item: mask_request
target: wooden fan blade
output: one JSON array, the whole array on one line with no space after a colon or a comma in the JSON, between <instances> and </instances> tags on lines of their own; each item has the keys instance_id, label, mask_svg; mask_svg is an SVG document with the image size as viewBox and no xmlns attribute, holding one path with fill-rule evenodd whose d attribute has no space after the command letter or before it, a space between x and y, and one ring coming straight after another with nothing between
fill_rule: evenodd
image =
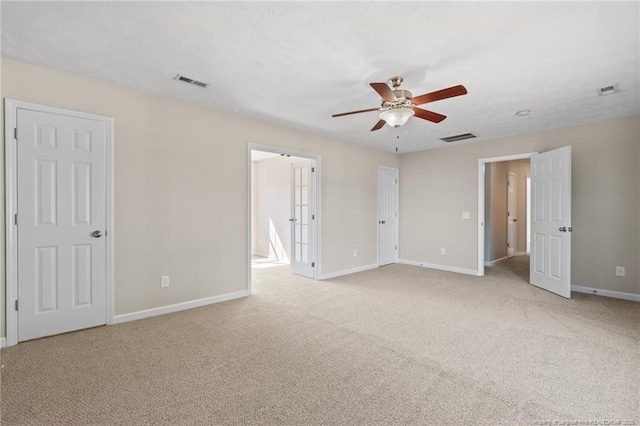
<instances>
[{"instance_id":1,"label":"wooden fan blade","mask_svg":"<svg viewBox=\"0 0 640 426\"><path fill-rule=\"evenodd\" d=\"M337 117L354 114L366 112L377 111L379 111L379 108L373 108L369 109L354 111L336 114L333 114L332 117Z\"/></svg>"},{"instance_id":2,"label":"wooden fan blade","mask_svg":"<svg viewBox=\"0 0 640 426\"><path fill-rule=\"evenodd\" d=\"M389 86L385 83L370 83L370 86L381 96L384 101L389 102L393 102L397 100L396 96L393 93Z\"/></svg>"},{"instance_id":3,"label":"wooden fan blade","mask_svg":"<svg viewBox=\"0 0 640 426\"><path fill-rule=\"evenodd\" d=\"M440 100L467 94L467 91L465 87L461 85L451 87L412 98L413 105L419 105Z\"/></svg>"},{"instance_id":4,"label":"wooden fan blade","mask_svg":"<svg viewBox=\"0 0 640 426\"><path fill-rule=\"evenodd\" d=\"M438 123L442 121L446 118L446 116L430 111L415 107L413 109L415 113L415 116L435 123Z\"/></svg>"},{"instance_id":5,"label":"wooden fan blade","mask_svg":"<svg viewBox=\"0 0 640 426\"><path fill-rule=\"evenodd\" d=\"M376 124L371 130L371 131L375 131L378 130L383 127L386 123L384 120L379 120Z\"/></svg>"}]
</instances>

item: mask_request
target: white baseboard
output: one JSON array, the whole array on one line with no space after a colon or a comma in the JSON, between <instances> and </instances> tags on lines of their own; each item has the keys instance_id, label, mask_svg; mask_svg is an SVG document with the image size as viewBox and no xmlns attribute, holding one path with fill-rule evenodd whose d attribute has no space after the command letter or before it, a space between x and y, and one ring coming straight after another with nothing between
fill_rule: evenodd
<instances>
[{"instance_id":1,"label":"white baseboard","mask_svg":"<svg viewBox=\"0 0 640 426\"><path fill-rule=\"evenodd\" d=\"M571 285L571 291L590 294L608 297L633 301L640 302L640 294L628 293L595 288L579 286Z\"/></svg>"},{"instance_id":2,"label":"white baseboard","mask_svg":"<svg viewBox=\"0 0 640 426\"><path fill-rule=\"evenodd\" d=\"M142 319L165 314L207 305L231 300L248 296L251 295L247 290L205 298L195 300L171 305L118 315L114 316L113 320L113 324L115 324Z\"/></svg>"},{"instance_id":3,"label":"white baseboard","mask_svg":"<svg viewBox=\"0 0 640 426\"><path fill-rule=\"evenodd\" d=\"M485 266L489 267L494 265L500 262L508 259L509 258L505 256L505 257L500 258L492 261L485 261L484 264Z\"/></svg>"},{"instance_id":4,"label":"white baseboard","mask_svg":"<svg viewBox=\"0 0 640 426\"><path fill-rule=\"evenodd\" d=\"M428 263L410 260L404 259L399 259L398 263L434 269L446 271L451 272L460 273L469 275L478 276L478 272L475 270L449 266Z\"/></svg>"},{"instance_id":5,"label":"white baseboard","mask_svg":"<svg viewBox=\"0 0 640 426\"><path fill-rule=\"evenodd\" d=\"M6 339L5 337L1 337L0 340L0 349L6 347Z\"/></svg>"},{"instance_id":6,"label":"white baseboard","mask_svg":"<svg viewBox=\"0 0 640 426\"><path fill-rule=\"evenodd\" d=\"M372 264L339 271L321 275L319 279L324 280L338 277L368 270L377 268L379 266L376 264Z\"/></svg>"}]
</instances>

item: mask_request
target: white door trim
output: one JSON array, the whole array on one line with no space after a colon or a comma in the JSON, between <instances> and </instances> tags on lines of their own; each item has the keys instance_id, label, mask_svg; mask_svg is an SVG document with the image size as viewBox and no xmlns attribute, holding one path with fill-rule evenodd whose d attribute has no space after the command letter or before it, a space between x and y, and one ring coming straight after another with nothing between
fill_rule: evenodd
<instances>
[{"instance_id":1,"label":"white door trim","mask_svg":"<svg viewBox=\"0 0 640 426\"><path fill-rule=\"evenodd\" d=\"M528 159L539 152L530 152L526 153L516 154L494 157L484 158L478 159L478 234L478 244L477 251L478 255L477 262L477 276L484 276L484 267L485 269L484 258L485 229L484 225L485 221L484 208L485 210L485 165L489 163L524 159Z\"/></svg>"},{"instance_id":2,"label":"white door trim","mask_svg":"<svg viewBox=\"0 0 640 426\"><path fill-rule=\"evenodd\" d=\"M394 172L397 182L395 190L396 194L395 199L395 205L394 207L397 214L395 218L395 245L398 246L399 238L399 169L385 166L377 166L378 172L376 176L376 180L378 183L379 175L379 170L384 169L389 170ZM378 227L376 235L377 237L376 264L379 268L380 264L379 258L380 240L380 233ZM394 263L398 263L399 256L398 255L398 251L396 248L394 259ZM377 221L380 221L379 212L377 210ZM377 187L377 194L379 198L379 187ZM376 202L376 209L378 210L378 205Z\"/></svg>"},{"instance_id":3,"label":"white door trim","mask_svg":"<svg viewBox=\"0 0 640 426\"><path fill-rule=\"evenodd\" d=\"M6 330L6 346L12 346L18 344L18 313L15 309L15 302L18 292L17 265L17 227L14 222L14 218L17 213L17 149L14 136L14 130L16 126L18 109L22 109L46 113L58 114L104 122L106 129L106 171L107 175L106 202L106 223L107 227L105 235L106 251L106 300L107 324L113 323L113 206L113 145L112 141L113 129L113 118L109 117L4 98L5 135L4 139L5 151L5 246L6 293L5 300Z\"/></svg>"},{"instance_id":4,"label":"white door trim","mask_svg":"<svg viewBox=\"0 0 640 426\"><path fill-rule=\"evenodd\" d=\"M254 143L248 143L247 148L247 293L252 294L252 272L251 268L252 254L251 246L252 226L252 202L251 198L252 186L252 181L251 152L255 150L260 151L281 154L310 159L315 161L315 170L312 176L315 207L314 234L314 250L315 256L314 279L318 280L321 276L321 221L321 158L320 154L311 153L284 148Z\"/></svg>"}]
</instances>

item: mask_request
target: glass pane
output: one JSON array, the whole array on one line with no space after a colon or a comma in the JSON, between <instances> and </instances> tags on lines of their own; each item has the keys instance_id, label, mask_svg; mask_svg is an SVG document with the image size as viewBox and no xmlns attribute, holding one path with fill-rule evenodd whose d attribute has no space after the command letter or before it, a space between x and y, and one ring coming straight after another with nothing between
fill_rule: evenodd
<instances>
[{"instance_id":1,"label":"glass pane","mask_svg":"<svg viewBox=\"0 0 640 426\"><path fill-rule=\"evenodd\" d=\"M296 206L295 209L295 216L294 216L298 223L301 223L301 208L300 206Z\"/></svg>"},{"instance_id":2,"label":"glass pane","mask_svg":"<svg viewBox=\"0 0 640 426\"><path fill-rule=\"evenodd\" d=\"M294 187L294 204L297 205L301 204L301 187Z\"/></svg>"},{"instance_id":3,"label":"glass pane","mask_svg":"<svg viewBox=\"0 0 640 426\"><path fill-rule=\"evenodd\" d=\"M308 237L309 229L308 225L303 225L301 229L302 229L301 235L301 239L302 243L307 244L308 244Z\"/></svg>"},{"instance_id":4,"label":"glass pane","mask_svg":"<svg viewBox=\"0 0 640 426\"><path fill-rule=\"evenodd\" d=\"M302 170L302 185L308 185L308 179L310 168L305 168L300 170Z\"/></svg>"},{"instance_id":5,"label":"glass pane","mask_svg":"<svg viewBox=\"0 0 640 426\"><path fill-rule=\"evenodd\" d=\"M294 228L294 242L300 242L301 240L301 225L297 224L296 224Z\"/></svg>"},{"instance_id":6,"label":"glass pane","mask_svg":"<svg viewBox=\"0 0 640 426\"><path fill-rule=\"evenodd\" d=\"M295 255L294 260L295 260L299 262L301 258L301 245L299 244L295 244Z\"/></svg>"},{"instance_id":7,"label":"glass pane","mask_svg":"<svg viewBox=\"0 0 640 426\"><path fill-rule=\"evenodd\" d=\"M304 205L301 208L301 223L305 225L309 223L309 210L308 206Z\"/></svg>"},{"instance_id":8,"label":"glass pane","mask_svg":"<svg viewBox=\"0 0 640 426\"><path fill-rule=\"evenodd\" d=\"M308 254L308 245L304 244L306 245L302 245L302 260L301 258L302 263L306 264L309 263Z\"/></svg>"},{"instance_id":9,"label":"glass pane","mask_svg":"<svg viewBox=\"0 0 640 426\"><path fill-rule=\"evenodd\" d=\"M295 168L294 171L294 185L300 185L301 179L301 169L299 168Z\"/></svg>"},{"instance_id":10,"label":"glass pane","mask_svg":"<svg viewBox=\"0 0 640 426\"><path fill-rule=\"evenodd\" d=\"M301 203L304 204L309 204L308 195L308 191L309 187L307 186L303 186L302 188L301 186L302 195L301 199L302 199Z\"/></svg>"}]
</instances>

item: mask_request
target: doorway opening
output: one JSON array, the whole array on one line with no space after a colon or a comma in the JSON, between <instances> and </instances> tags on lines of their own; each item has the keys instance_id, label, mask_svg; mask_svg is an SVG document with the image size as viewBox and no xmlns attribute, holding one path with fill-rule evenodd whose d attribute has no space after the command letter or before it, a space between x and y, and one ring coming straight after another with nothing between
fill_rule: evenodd
<instances>
[{"instance_id":1,"label":"doorway opening","mask_svg":"<svg viewBox=\"0 0 640 426\"><path fill-rule=\"evenodd\" d=\"M270 274L296 274L315 279L319 276L319 176L320 156L281 148L249 144L248 155L248 184L249 188L248 237L248 290L252 292L252 280L257 277L261 279ZM273 268L269 273L263 270Z\"/></svg>"},{"instance_id":2,"label":"doorway opening","mask_svg":"<svg viewBox=\"0 0 640 426\"><path fill-rule=\"evenodd\" d=\"M527 229L527 218L530 205L527 201L526 177L530 175L530 158L537 153L535 152L488 158L479 160L478 215L479 220L478 233L478 275L483 276L485 272L485 267L490 267L515 256L525 256L529 253L526 241L530 239ZM518 259L518 269L522 269L523 262L528 266L527 258Z\"/></svg>"},{"instance_id":3,"label":"doorway opening","mask_svg":"<svg viewBox=\"0 0 640 426\"><path fill-rule=\"evenodd\" d=\"M487 187L488 183L487 170L501 162L527 159L530 163L531 188L530 205L526 207L531 213L529 230L531 245L529 267L529 283L566 298L570 298L571 290L571 233L573 229L571 225L571 162L572 150L570 145L540 153L530 153L499 157L479 159L478 180L478 275L483 277L485 270L485 252L489 249L488 238L485 238L488 226L486 220L491 221L491 214L487 214ZM523 242L526 251L526 235ZM523 179L526 186L527 179ZM524 188L525 198L527 192ZM525 233L527 227L525 220Z\"/></svg>"}]
</instances>

